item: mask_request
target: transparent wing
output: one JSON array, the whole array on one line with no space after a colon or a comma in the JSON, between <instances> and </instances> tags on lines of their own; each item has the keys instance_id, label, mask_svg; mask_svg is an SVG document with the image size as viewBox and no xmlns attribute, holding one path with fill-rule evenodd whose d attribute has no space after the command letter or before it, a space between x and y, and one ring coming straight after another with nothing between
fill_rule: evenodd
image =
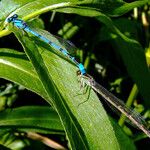
<instances>
[{"instance_id":1,"label":"transparent wing","mask_svg":"<svg viewBox=\"0 0 150 150\"><path fill-rule=\"evenodd\" d=\"M147 127L147 125L144 119L141 115L130 108L127 107L124 102L119 99L111 93L98 83L89 75L87 74L86 76L82 75L81 78L81 82L83 82L89 86L98 93L110 104L122 113L134 124L140 129L148 136L150 137L150 132Z\"/></svg>"},{"instance_id":2,"label":"transparent wing","mask_svg":"<svg viewBox=\"0 0 150 150\"><path fill-rule=\"evenodd\" d=\"M73 43L69 41L57 36L50 33L49 32L38 28L34 29L31 28L32 30L45 37L51 41L52 42L56 44L62 48L67 50L71 56L75 56L77 48Z\"/></svg>"}]
</instances>

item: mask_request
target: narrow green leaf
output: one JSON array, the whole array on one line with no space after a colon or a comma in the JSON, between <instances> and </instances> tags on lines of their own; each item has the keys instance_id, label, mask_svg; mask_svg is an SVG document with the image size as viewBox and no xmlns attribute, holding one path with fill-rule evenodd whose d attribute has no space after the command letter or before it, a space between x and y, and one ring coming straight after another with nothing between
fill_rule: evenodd
<instances>
[{"instance_id":1,"label":"narrow green leaf","mask_svg":"<svg viewBox=\"0 0 150 150\"><path fill-rule=\"evenodd\" d=\"M117 7L113 10L110 12L110 16L119 16L124 14L130 11L134 8L136 7L140 7L147 4L149 0L138 0L130 3L126 3L123 5L119 7Z\"/></svg>"},{"instance_id":2,"label":"narrow green leaf","mask_svg":"<svg viewBox=\"0 0 150 150\"><path fill-rule=\"evenodd\" d=\"M136 150L136 148L134 144L134 141L130 139L127 135L124 135L124 131L122 130L120 130L120 126L117 124L116 123L111 117L110 119L112 124L114 129L115 129L115 132L117 139L120 139L119 142L120 145L122 145L120 149L128 150L126 149L132 150Z\"/></svg>"},{"instance_id":3,"label":"narrow green leaf","mask_svg":"<svg viewBox=\"0 0 150 150\"><path fill-rule=\"evenodd\" d=\"M55 0L57 1L49 0L42 0L44 1L38 0L12 0L14 1L6 0L1 0L0 3L0 19L1 29L3 29L4 25L3 23L8 16L10 16L15 13L25 20L30 19L43 13L54 10L61 12L68 13L74 13L80 15L93 17L91 16L98 16L102 13L106 14L110 16L117 16L122 15L136 7L142 6L148 2L148 0L135 1L131 3L127 3L121 0L105 0L101 1L97 0L93 1L85 0L81 1L77 0L68 0L70 1L62 0ZM0 37L1 36L9 34L8 30L5 30L0 33Z\"/></svg>"},{"instance_id":4,"label":"narrow green leaf","mask_svg":"<svg viewBox=\"0 0 150 150\"><path fill-rule=\"evenodd\" d=\"M2 112L0 112L0 128L3 129L12 129L24 131L34 131L42 133L60 134L64 133L62 132L64 131L58 116L57 114L52 108L44 106L22 106L24 107L20 107L12 109L8 109Z\"/></svg>"},{"instance_id":5,"label":"narrow green leaf","mask_svg":"<svg viewBox=\"0 0 150 150\"><path fill-rule=\"evenodd\" d=\"M108 13L117 8L125 4L125 2L121 0L113 0L115 1L109 0L105 0L101 1L97 0L96 1L82 0L83 1L75 0L54 0L56 1L50 0L42 0L44 1L38 0L16 0L12 1L6 0L2 0L0 4L1 12L0 18L1 20L10 14L11 12L19 14L22 17L24 17L28 15L33 16L38 15L51 10L57 10L60 12L71 13L75 13L85 15L86 12L87 16L93 16L98 15L98 12L101 12Z\"/></svg>"},{"instance_id":6,"label":"narrow green leaf","mask_svg":"<svg viewBox=\"0 0 150 150\"><path fill-rule=\"evenodd\" d=\"M35 92L41 96L45 99L49 99L48 98L47 94L43 88L41 83L37 75L32 66L29 62L25 54L20 52L19 52L9 49L2 48L1 50L0 48L0 77L4 77L4 78L12 81L22 85L28 89L33 90L31 91Z\"/></svg>"},{"instance_id":7,"label":"narrow green leaf","mask_svg":"<svg viewBox=\"0 0 150 150\"><path fill-rule=\"evenodd\" d=\"M110 18L103 14L101 14L101 16L97 18L100 22L102 22L109 28L112 33L116 35L116 38L114 38L114 41L126 66L128 72L132 78L133 80L137 85L141 93L145 100L145 103L149 105L150 107L150 103L146 100L150 99L149 88L150 90L150 73L147 66L146 61L145 54L143 49L139 42L138 42L135 40L129 38L122 33L120 31L114 24Z\"/></svg>"},{"instance_id":8,"label":"narrow green leaf","mask_svg":"<svg viewBox=\"0 0 150 150\"><path fill-rule=\"evenodd\" d=\"M77 80L75 68L74 66L66 61L55 54L51 52L51 49L45 45L43 47L39 48L42 52L41 53L44 60L52 77L60 92L62 97L66 97L61 102L61 99L56 99L55 94L50 100L45 91L42 85L33 69L31 65L24 55L24 54L7 49L0 49L0 76L4 78L9 79L23 85L29 89L37 93L43 97L48 101L53 100L51 101L56 101L57 106L59 110L59 116L60 116L68 136L70 140L73 145L72 147L79 148L88 147L89 149L119 149L120 146L123 150L123 145L119 142L123 138L119 138L118 143L114 135L115 130L113 130L111 125L96 95L91 91L85 94L80 90L80 86ZM88 143L88 146L83 146L83 143ZM29 43L33 41L30 38L30 42L26 42ZM43 46L44 43L41 42L41 45ZM32 50L36 53L36 49ZM110 144L113 146L110 148ZM50 51L47 51L48 48ZM47 49L44 48L45 46Z\"/></svg>"},{"instance_id":9,"label":"narrow green leaf","mask_svg":"<svg viewBox=\"0 0 150 150\"><path fill-rule=\"evenodd\" d=\"M63 61L57 56L49 52L46 48L50 49L50 46L40 41L38 42L42 43L37 47L35 42L27 37L22 37L18 33L18 37L34 67L37 72L40 79L43 85L49 96L52 101L47 101L52 103L58 114L61 119L72 147L72 149L87 149L108 148L110 143L113 139L114 143L112 149L118 149L119 147L118 143L115 137L110 123L106 115L102 116L101 117L100 112L102 114L101 106L98 99L94 93L89 92L84 95L81 92L79 95L80 86L77 80L76 74L73 67L66 66L65 60ZM97 139L102 138L102 136L97 134L97 130L101 130L106 131L105 136L103 135L103 142L99 143L100 140L95 140L95 136L97 136ZM99 124L103 119L103 122L106 118L105 125L103 126ZM97 119L99 123L94 124ZM108 136L106 136L106 133L111 134ZM89 129L89 123L91 127ZM110 140L110 136L113 138ZM42 58L40 53L42 53ZM93 111L94 108L95 114ZM88 100L92 100L91 102ZM91 106L92 104L93 102L93 106ZM93 128L95 128L94 130L93 132Z\"/></svg>"}]
</instances>

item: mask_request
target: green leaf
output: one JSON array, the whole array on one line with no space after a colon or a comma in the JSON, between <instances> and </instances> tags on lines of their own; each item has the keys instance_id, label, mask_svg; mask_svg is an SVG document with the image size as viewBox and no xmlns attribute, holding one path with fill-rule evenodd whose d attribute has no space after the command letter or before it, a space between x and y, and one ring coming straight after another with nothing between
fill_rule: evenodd
<instances>
[{"instance_id":1,"label":"green leaf","mask_svg":"<svg viewBox=\"0 0 150 150\"><path fill-rule=\"evenodd\" d=\"M4 78L12 81L22 85L28 89L33 90L31 91L35 92L41 96L45 99L49 99L48 98L47 94L43 88L41 83L37 75L32 66L29 62L25 54L23 53L18 52L10 49L6 49L2 48L1 50L0 48L0 77L4 77Z\"/></svg>"},{"instance_id":2,"label":"green leaf","mask_svg":"<svg viewBox=\"0 0 150 150\"><path fill-rule=\"evenodd\" d=\"M121 6L116 8L110 12L110 16L119 16L124 14L130 11L134 8L136 7L140 7L147 4L149 0L139 0L129 3L125 3L125 4Z\"/></svg>"},{"instance_id":3,"label":"green leaf","mask_svg":"<svg viewBox=\"0 0 150 150\"><path fill-rule=\"evenodd\" d=\"M133 141L126 135L124 135L124 131L122 130L120 130L120 126L115 122L113 118L110 117L110 119L114 129L115 129L115 132L117 139L120 139L119 144L123 146L119 149L121 149L128 150L126 149L132 150L136 150L136 148Z\"/></svg>"},{"instance_id":4,"label":"green leaf","mask_svg":"<svg viewBox=\"0 0 150 150\"><path fill-rule=\"evenodd\" d=\"M116 8L117 8L125 4L125 2L121 0L113 0L115 1L107 0L101 1L97 0L93 1L85 0L80 1L78 0L58 0L52 1L54 0L45 0L41 1L39 0L18 0L12 1L6 0L2 0L1 3L1 12L0 19L2 19L9 15L11 12L19 14L19 16L23 17L30 14L31 15L38 15L45 12L53 10L57 10L60 12L71 13L75 13L84 15L89 16L97 16L99 12L103 12L105 13L110 12Z\"/></svg>"},{"instance_id":5,"label":"green leaf","mask_svg":"<svg viewBox=\"0 0 150 150\"><path fill-rule=\"evenodd\" d=\"M0 112L0 128L4 130L8 129L12 129L24 131L31 131L43 133L58 134L62 134L63 132L64 131L58 116L57 114L52 108L44 106L22 106L24 107L20 107L12 109L8 109L2 112Z\"/></svg>"},{"instance_id":6,"label":"green leaf","mask_svg":"<svg viewBox=\"0 0 150 150\"><path fill-rule=\"evenodd\" d=\"M114 141L114 145L111 149L118 148L118 143L115 137L110 123L108 118L104 111L99 108L102 108L96 95L92 91L89 93L88 91L85 95L80 92L79 94L80 86L78 82L75 69L72 65L68 63L66 64L65 60L60 59L60 57L55 55L54 53L50 52L51 49L49 45L48 45L43 42L37 40L35 42L27 37L26 36L22 37L18 33L18 37L34 67L42 83L45 90L49 96L48 102L52 104L57 112L65 128L68 137L72 147L72 149L96 149L99 147L108 148L109 144L105 143L104 141L100 143L96 140L95 141L95 136L98 130L104 130L105 126L105 136L100 132L96 139L102 138L106 139L111 142ZM99 124L102 120L106 123L104 126ZM99 123L94 124L97 119ZM110 134L109 138L106 133ZM104 115L101 117L103 111ZM95 113L92 113L94 109ZM90 128L88 127L90 123ZM112 137L110 141L110 136ZM42 55L41 57L40 52Z\"/></svg>"},{"instance_id":7,"label":"green leaf","mask_svg":"<svg viewBox=\"0 0 150 150\"><path fill-rule=\"evenodd\" d=\"M38 77L33 68L25 56L21 53L6 49L0 49L0 76L4 78L9 79L23 85L29 89L36 92L43 97L50 103L53 103L57 111L65 130L71 144L72 149L118 149L122 146L119 141L115 137L115 133L108 118L97 97L92 90L88 91L85 95L80 89L80 86L77 80L76 72L76 68L70 63L56 55L48 45L36 39L36 43L32 40L25 37L21 38L20 39L24 46L30 53L30 59L32 59L33 64L36 63L35 66L37 70L40 75L41 81ZM46 94L44 87L46 83L48 89ZM45 75L48 71L47 77L42 78L41 76ZM54 82L54 89L49 82ZM43 57L37 60L40 57L39 50ZM45 66L49 70L45 71ZM59 91L55 92L55 87ZM42 65L42 71L39 70ZM39 43L39 46L35 45ZM110 148L110 144L112 145Z\"/></svg>"},{"instance_id":8,"label":"green leaf","mask_svg":"<svg viewBox=\"0 0 150 150\"><path fill-rule=\"evenodd\" d=\"M135 20L130 20L126 18L119 18L117 19L112 20L114 25L115 26L126 36L129 38L130 38L134 39L138 41L139 39L139 32L137 31L142 30L142 25ZM100 29L100 33L98 33L97 41L96 41L97 43L101 41L107 41L111 40L109 41L114 42L113 40L116 39L114 38L118 36L113 33L109 31L111 30L106 26L105 25ZM126 27L125 25L126 23Z\"/></svg>"},{"instance_id":9,"label":"green leaf","mask_svg":"<svg viewBox=\"0 0 150 150\"><path fill-rule=\"evenodd\" d=\"M13 132L12 134L12 131L9 131L4 134L2 135L0 135L0 142L2 145L8 147L6 148L15 149L21 149L25 147L25 145L26 147L28 142L27 139L23 138L25 139L21 138L23 139L19 139L19 137L15 136ZM0 147L2 150L5 148L1 147ZM1 132L4 130L1 130L0 133L1 134Z\"/></svg>"},{"instance_id":10,"label":"green leaf","mask_svg":"<svg viewBox=\"0 0 150 150\"><path fill-rule=\"evenodd\" d=\"M12 0L14 1L6 0L1 0L0 3L0 18L1 24L0 22L1 25L5 18L15 13L16 13L22 18L25 20L30 19L36 16L49 11L55 10L60 12L69 13L73 13L85 16L99 16L101 12L111 16L117 16L122 15L136 7L142 6L148 2L148 0L145 0L135 1L131 3L127 3L121 0L97 0L93 1L85 0L80 1L78 0L68 0L70 1L62 0L54 0L56 1L50 0L42 0L44 1L38 0ZM9 31L5 31L3 32L7 32Z\"/></svg>"},{"instance_id":11,"label":"green leaf","mask_svg":"<svg viewBox=\"0 0 150 150\"><path fill-rule=\"evenodd\" d=\"M149 105L150 107L150 103L146 100L150 99L149 88L150 90L150 73L147 66L144 50L140 44L140 43L135 40L129 38L122 33L120 31L114 24L112 20L110 18L103 14L101 14L101 16L96 18L99 20L99 21L104 23L108 28L115 36L114 41L115 44L116 42L116 48L118 49L121 56L123 60L129 74L135 83L137 84L138 88L145 100L145 103Z\"/></svg>"}]
</instances>

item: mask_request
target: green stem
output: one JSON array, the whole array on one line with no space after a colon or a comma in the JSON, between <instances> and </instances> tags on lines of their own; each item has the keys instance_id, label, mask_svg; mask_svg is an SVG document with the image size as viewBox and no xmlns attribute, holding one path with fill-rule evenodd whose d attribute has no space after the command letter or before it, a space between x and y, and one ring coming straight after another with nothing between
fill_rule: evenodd
<instances>
[{"instance_id":1,"label":"green stem","mask_svg":"<svg viewBox=\"0 0 150 150\"><path fill-rule=\"evenodd\" d=\"M131 91L126 103L126 106L130 107L135 99L138 93L138 89L136 85L137 84L134 84ZM126 119L126 116L122 114L120 117L119 121L118 122L120 126L123 126Z\"/></svg>"},{"instance_id":2,"label":"green stem","mask_svg":"<svg viewBox=\"0 0 150 150\"><path fill-rule=\"evenodd\" d=\"M6 29L1 31L0 32L0 37L6 36L7 35L11 33L12 32Z\"/></svg>"},{"instance_id":3,"label":"green stem","mask_svg":"<svg viewBox=\"0 0 150 150\"><path fill-rule=\"evenodd\" d=\"M91 57L92 56L88 55L85 60L84 65L85 68L87 69L90 63L90 59Z\"/></svg>"}]
</instances>

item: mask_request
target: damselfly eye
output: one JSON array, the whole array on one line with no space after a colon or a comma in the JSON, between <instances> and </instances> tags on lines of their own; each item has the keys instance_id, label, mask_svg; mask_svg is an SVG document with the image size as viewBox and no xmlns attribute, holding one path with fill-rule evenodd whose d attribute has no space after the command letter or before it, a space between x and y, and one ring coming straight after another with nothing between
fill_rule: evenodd
<instances>
[{"instance_id":1,"label":"damselfly eye","mask_svg":"<svg viewBox=\"0 0 150 150\"><path fill-rule=\"evenodd\" d=\"M9 23L14 19L11 17L9 17L7 20L8 24Z\"/></svg>"},{"instance_id":2,"label":"damselfly eye","mask_svg":"<svg viewBox=\"0 0 150 150\"><path fill-rule=\"evenodd\" d=\"M13 18L18 18L18 16L19 15L15 14L14 13Z\"/></svg>"}]
</instances>

